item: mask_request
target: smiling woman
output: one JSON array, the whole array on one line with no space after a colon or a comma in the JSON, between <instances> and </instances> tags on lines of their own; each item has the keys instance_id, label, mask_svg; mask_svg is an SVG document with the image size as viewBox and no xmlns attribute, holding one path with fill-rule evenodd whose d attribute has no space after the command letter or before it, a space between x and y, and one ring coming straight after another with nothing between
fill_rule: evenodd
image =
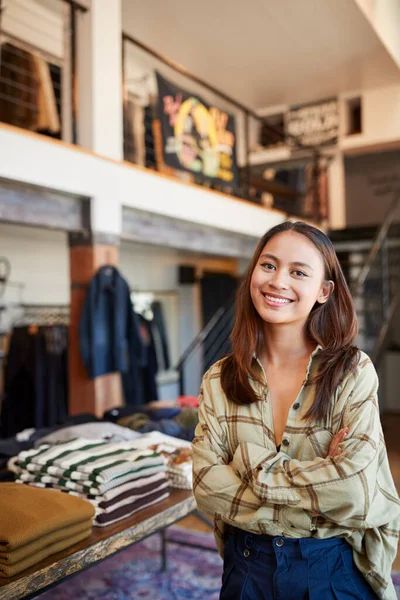
<instances>
[{"instance_id":1,"label":"smiling woman","mask_svg":"<svg viewBox=\"0 0 400 600\"><path fill-rule=\"evenodd\" d=\"M253 304L261 318L268 323L272 318L273 322L294 320L301 321L302 327L315 303L325 304L334 288L334 282L325 280L325 267L322 257L309 239L294 230L289 230L271 238L264 248L252 275L250 290L251 297ZM275 314L264 313L269 308L275 309ZM287 310L278 312L284 306ZM300 255L302 262L298 261Z\"/></svg>"},{"instance_id":2,"label":"smiling woman","mask_svg":"<svg viewBox=\"0 0 400 600\"><path fill-rule=\"evenodd\" d=\"M286 222L272 229L261 238L237 297L235 326L232 335L232 354L215 364L204 376L199 401L199 423L193 443L194 491L199 509L214 516L217 543L224 558L221 600L289 600L397 599L389 573L396 553L400 518L400 504L390 471L379 416L376 372L369 358L354 345L357 323L353 302L332 244L324 233L304 223Z\"/></svg>"}]
</instances>

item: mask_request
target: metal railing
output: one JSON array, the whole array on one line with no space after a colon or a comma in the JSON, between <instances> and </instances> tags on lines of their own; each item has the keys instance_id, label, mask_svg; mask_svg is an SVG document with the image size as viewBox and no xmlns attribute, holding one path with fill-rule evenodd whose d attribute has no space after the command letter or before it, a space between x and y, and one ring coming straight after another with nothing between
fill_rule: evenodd
<instances>
[{"instance_id":1,"label":"metal railing","mask_svg":"<svg viewBox=\"0 0 400 600\"><path fill-rule=\"evenodd\" d=\"M382 224L378 231L375 239L365 261L354 280L352 291L358 308L359 318L362 325L361 332L361 344L369 352L374 363L378 365L386 344L390 327L400 296L400 226L394 222L400 206L400 193L396 192Z\"/></svg>"},{"instance_id":2,"label":"metal railing","mask_svg":"<svg viewBox=\"0 0 400 600\"><path fill-rule=\"evenodd\" d=\"M194 339L183 354L175 368L179 375L179 385L180 395L184 395L186 391L185 369L191 359L195 357L201 364L201 374L203 374L218 360L227 354L231 351L230 335L233 329L235 305L235 299L231 298L225 306L219 308L210 320Z\"/></svg>"},{"instance_id":3,"label":"metal railing","mask_svg":"<svg viewBox=\"0 0 400 600\"><path fill-rule=\"evenodd\" d=\"M78 138L76 101L77 103L77 14L88 10L75 0L53 0L52 4L41 4L31 0L0 0L0 121L6 123L69 142L77 143Z\"/></svg>"},{"instance_id":4,"label":"metal railing","mask_svg":"<svg viewBox=\"0 0 400 600\"><path fill-rule=\"evenodd\" d=\"M259 116L256 112L197 76L174 61L162 55L128 34L122 33L122 56L124 107L124 156L126 160L186 181L232 195L251 202L278 209L290 215L319 220L326 218L326 202L321 196L321 189L326 181L326 160L321 157L318 148L301 145L295 137L289 136L278 126L271 125L267 118ZM204 98L205 102L234 117L235 124L238 176L236 185L227 184L190 169L171 167L171 163L165 160L161 115L158 106L158 88L156 78L156 71L180 89L188 91L196 97ZM252 150L259 147L262 140L284 145L288 144L304 151L303 164L296 169L284 164L274 165L275 177L266 174L267 165L252 166L249 156ZM201 144L189 149L199 158L203 154Z\"/></svg>"}]
</instances>

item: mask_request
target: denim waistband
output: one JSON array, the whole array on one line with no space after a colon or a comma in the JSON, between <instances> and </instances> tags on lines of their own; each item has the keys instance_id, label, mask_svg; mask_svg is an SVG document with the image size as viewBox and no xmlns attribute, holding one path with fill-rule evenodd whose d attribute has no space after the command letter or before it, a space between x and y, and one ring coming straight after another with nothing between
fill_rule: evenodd
<instances>
[{"instance_id":1,"label":"denim waistband","mask_svg":"<svg viewBox=\"0 0 400 600\"><path fill-rule=\"evenodd\" d=\"M280 536L272 536L264 534L253 534L237 528L232 528L231 532L236 538L240 545L258 555L259 552L266 553L284 552L293 555L298 555L304 557L312 552L323 550L337 546L349 546L345 538L339 537L335 537L324 539L314 538L291 538Z\"/></svg>"}]
</instances>

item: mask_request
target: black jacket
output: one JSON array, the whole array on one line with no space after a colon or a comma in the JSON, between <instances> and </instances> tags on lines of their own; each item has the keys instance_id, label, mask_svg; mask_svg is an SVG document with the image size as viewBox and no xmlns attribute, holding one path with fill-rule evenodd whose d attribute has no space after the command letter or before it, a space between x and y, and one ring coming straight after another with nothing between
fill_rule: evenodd
<instances>
[{"instance_id":1,"label":"black jacket","mask_svg":"<svg viewBox=\"0 0 400 600\"><path fill-rule=\"evenodd\" d=\"M85 299L79 325L79 339L82 358L86 369L90 377L94 378L112 372L129 372L145 365L145 352L139 330L138 320L131 303L129 285L114 266L102 266L92 279Z\"/></svg>"}]
</instances>

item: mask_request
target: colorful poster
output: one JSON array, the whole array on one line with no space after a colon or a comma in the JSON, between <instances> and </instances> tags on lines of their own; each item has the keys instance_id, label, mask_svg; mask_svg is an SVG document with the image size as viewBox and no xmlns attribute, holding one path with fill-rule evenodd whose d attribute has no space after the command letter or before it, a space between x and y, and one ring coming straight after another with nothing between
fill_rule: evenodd
<instances>
[{"instance_id":1,"label":"colorful poster","mask_svg":"<svg viewBox=\"0 0 400 600\"><path fill-rule=\"evenodd\" d=\"M157 80L159 96L159 114L162 132L164 160L165 164L173 168L185 170L233 188L238 187L238 171L236 159L236 143L235 120L233 116L207 103L200 97L180 89L157 73Z\"/></svg>"}]
</instances>

